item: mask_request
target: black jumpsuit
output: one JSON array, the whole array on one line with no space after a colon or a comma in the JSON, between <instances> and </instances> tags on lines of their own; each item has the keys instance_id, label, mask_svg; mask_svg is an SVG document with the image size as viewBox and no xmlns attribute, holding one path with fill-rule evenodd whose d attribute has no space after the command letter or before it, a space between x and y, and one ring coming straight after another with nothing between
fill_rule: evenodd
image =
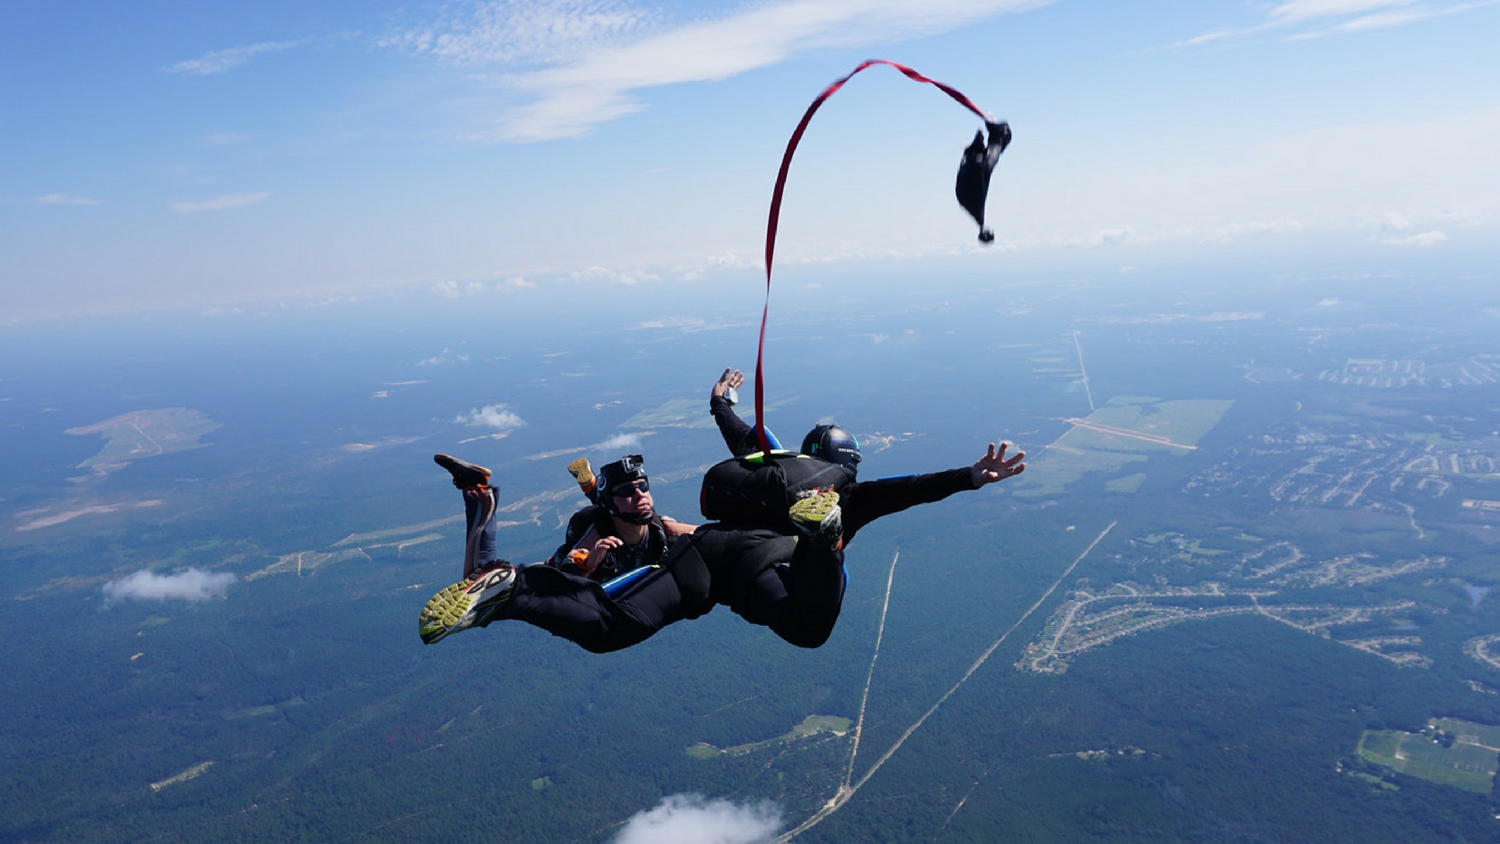
<instances>
[{"instance_id":1,"label":"black jumpsuit","mask_svg":"<svg viewBox=\"0 0 1500 844\"><path fill-rule=\"evenodd\" d=\"M669 624L687 618L697 618L722 603L751 623L767 626L788 643L814 649L827 641L839 616L847 579L841 551L826 551L776 531L708 523L689 536L679 537L661 568L643 569L604 585L542 565L518 567L511 598L494 618L525 621L599 654L635 645ZM878 518L974 488L969 467L937 473L850 483L839 492L845 547L860 528ZM729 449L737 457L759 450L754 433L722 397L713 397L710 408ZM672 570L691 555L702 560L711 578L707 597L684 597L684 590ZM751 556L776 561L747 583L737 583L732 575Z\"/></svg>"}]
</instances>

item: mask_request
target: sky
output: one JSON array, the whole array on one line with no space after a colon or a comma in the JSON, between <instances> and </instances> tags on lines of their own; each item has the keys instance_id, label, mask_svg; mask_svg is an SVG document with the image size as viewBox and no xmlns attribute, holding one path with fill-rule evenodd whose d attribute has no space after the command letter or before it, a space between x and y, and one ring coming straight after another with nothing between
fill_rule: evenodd
<instances>
[{"instance_id":1,"label":"sky","mask_svg":"<svg viewBox=\"0 0 1500 844\"><path fill-rule=\"evenodd\" d=\"M778 271L876 262L917 274L936 263L1001 274L1077 268L1126 272L1187 262L1216 267L1266 259L1333 272L1404 271L1492 276L1500 248L1500 59L1500 2L1487 0L1273 0L1210 2L1049 0L804 0L720 3L565 0L400 4L306 0L248 4L49 2L10 0L0 17L0 326L167 308L217 311L247 303L420 291L443 297L570 297L580 289L669 292L760 266L767 203L786 140L813 96L865 58L891 58L956 87L1015 131L990 191L995 244L984 248L951 194L954 169L979 120L937 92L878 66L853 79L814 118L791 169L778 244Z\"/></svg>"}]
</instances>

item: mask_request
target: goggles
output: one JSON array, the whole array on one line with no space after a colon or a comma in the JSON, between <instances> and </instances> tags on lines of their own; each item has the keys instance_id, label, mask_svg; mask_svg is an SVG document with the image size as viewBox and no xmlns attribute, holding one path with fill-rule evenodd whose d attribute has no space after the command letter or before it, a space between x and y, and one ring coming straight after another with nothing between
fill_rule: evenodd
<instances>
[{"instance_id":1,"label":"goggles","mask_svg":"<svg viewBox=\"0 0 1500 844\"><path fill-rule=\"evenodd\" d=\"M644 478L632 482L621 484L611 489L610 493L613 497L620 498L630 498L634 497L636 493L645 493L649 492L649 480Z\"/></svg>"}]
</instances>

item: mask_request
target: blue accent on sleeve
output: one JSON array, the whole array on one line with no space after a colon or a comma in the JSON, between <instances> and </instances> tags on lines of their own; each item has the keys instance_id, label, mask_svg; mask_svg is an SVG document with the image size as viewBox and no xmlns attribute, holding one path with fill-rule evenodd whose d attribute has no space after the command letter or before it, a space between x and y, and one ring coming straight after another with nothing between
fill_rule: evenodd
<instances>
[{"instance_id":1,"label":"blue accent on sleeve","mask_svg":"<svg viewBox=\"0 0 1500 844\"><path fill-rule=\"evenodd\" d=\"M895 480L916 477L916 473L911 473L907 474L882 477L877 479L882 481L887 480Z\"/></svg>"},{"instance_id":2,"label":"blue accent on sleeve","mask_svg":"<svg viewBox=\"0 0 1500 844\"><path fill-rule=\"evenodd\" d=\"M770 445L773 450L783 449L782 445L770 429L766 427L765 434Z\"/></svg>"},{"instance_id":3,"label":"blue accent on sleeve","mask_svg":"<svg viewBox=\"0 0 1500 844\"><path fill-rule=\"evenodd\" d=\"M632 584L646 575L650 571L660 567L653 565L639 567L616 577L604 583L602 587L607 595L612 598L616 597Z\"/></svg>"}]
</instances>

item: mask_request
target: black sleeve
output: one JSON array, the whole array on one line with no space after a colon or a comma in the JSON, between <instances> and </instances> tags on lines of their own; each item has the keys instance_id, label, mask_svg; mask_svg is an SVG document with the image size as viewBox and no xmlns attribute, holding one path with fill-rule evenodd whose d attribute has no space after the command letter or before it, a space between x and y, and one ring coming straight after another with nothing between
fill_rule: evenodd
<instances>
[{"instance_id":1,"label":"black sleeve","mask_svg":"<svg viewBox=\"0 0 1500 844\"><path fill-rule=\"evenodd\" d=\"M860 528L881 517L902 511L916 505L939 501L957 492L974 489L970 467L936 473L890 478L851 484L840 492L844 540L846 545Z\"/></svg>"},{"instance_id":2,"label":"black sleeve","mask_svg":"<svg viewBox=\"0 0 1500 844\"><path fill-rule=\"evenodd\" d=\"M760 446L753 428L740 418L726 398L719 396L711 396L710 409L727 446L733 456L740 457L760 451Z\"/></svg>"}]
</instances>

